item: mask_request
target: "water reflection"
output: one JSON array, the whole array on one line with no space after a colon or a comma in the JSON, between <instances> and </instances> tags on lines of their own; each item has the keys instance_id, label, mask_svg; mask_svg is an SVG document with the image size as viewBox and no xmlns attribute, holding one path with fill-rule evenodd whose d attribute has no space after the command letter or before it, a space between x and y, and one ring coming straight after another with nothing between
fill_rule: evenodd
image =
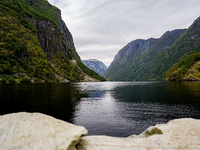
<instances>
[{"instance_id":1,"label":"water reflection","mask_svg":"<svg viewBox=\"0 0 200 150\"><path fill-rule=\"evenodd\" d=\"M89 131L89 135L96 135L100 134L104 135L119 136L125 137L131 134L139 134L151 125L153 125L161 123L165 123L171 119L189 117L196 118L200 118L200 103L196 100L200 100L200 95L196 93L200 93L199 82L192 83L182 82L184 83L178 82L107 82L103 83L81 83L75 84L75 87L79 88L80 92L87 93L89 97L83 97L77 106L76 105L75 117L73 122L78 125L82 125L86 127Z\"/></svg>"},{"instance_id":2,"label":"water reflection","mask_svg":"<svg viewBox=\"0 0 200 150\"><path fill-rule=\"evenodd\" d=\"M75 124L85 126L88 130L90 135L107 135L125 137L134 134L138 134L144 131L148 127L160 123L165 123L171 119L189 117L196 118L200 118L200 82L87 82L85 83L63 83L27 84L0 84L0 115L8 113L25 111L30 112L40 112Z\"/></svg>"},{"instance_id":3,"label":"water reflection","mask_svg":"<svg viewBox=\"0 0 200 150\"><path fill-rule=\"evenodd\" d=\"M81 99L82 95L70 84L61 84L51 83L48 83L44 84L0 84L0 115L9 113L26 111L27 112L39 112L50 115L57 118L68 121L68 122L72 122L72 120L76 103Z\"/></svg>"},{"instance_id":4,"label":"water reflection","mask_svg":"<svg viewBox=\"0 0 200 150\"><path fill-rule=\"evenodd\" d=\"M196 102L200 102L200 82L196 81L192 81L188 82L186 81L182 81L184 82L168 82L167 85L167 89L169 92L173 92L173 95L178 98L178 97L182 96L180 97L184 97L186 98L182 98L187 101L184 102L188 103L187 102L191 103ZM190 102L189 100L190 98Z\"/></svg>"}]
</instances>

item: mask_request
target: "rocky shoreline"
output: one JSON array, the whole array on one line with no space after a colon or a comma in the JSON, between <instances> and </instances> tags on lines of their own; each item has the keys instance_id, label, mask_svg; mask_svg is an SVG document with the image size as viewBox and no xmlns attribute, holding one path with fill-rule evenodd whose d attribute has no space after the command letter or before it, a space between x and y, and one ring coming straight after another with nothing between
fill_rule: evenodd
<instances>
[{"instance_id":1,"label":"rocky shoreline","mask_svg":"<svg viewBox=\"0 0 200 150\"><path fill-rule=\"evenodd\" d=\"M33 113L19 112L21 113L16 113L0 116L0 149L5 150L36 150L40 149L57 150L120 150L196 150L200 149L200 120L196 119L189 118L177 119L170 121L166 124L160 124L150 127L139 135L133 135L129 137L125 138L121 138L98 135L100 136L86 136L88 132L84 127L74 125L41 113Z\"/></svg>"}]
</instances>

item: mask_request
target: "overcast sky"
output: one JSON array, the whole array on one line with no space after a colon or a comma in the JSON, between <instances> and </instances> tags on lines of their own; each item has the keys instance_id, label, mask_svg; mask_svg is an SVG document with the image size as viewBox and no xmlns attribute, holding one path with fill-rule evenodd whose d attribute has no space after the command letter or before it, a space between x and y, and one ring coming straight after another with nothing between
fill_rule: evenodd
<instances>
[{"instance_id":1,"label":"overcast sky","mask_svg":"<svg viewBox=\"0 0 200 150\"><path fill-rule=\"evenodd\" d=\"M109 66L117 52L127 44L135 39L139 39L158 38L167 31L178 29L188 28L193 22L196 19L200 16L200 0L48 0L51 4L57 6L62 12L62 17L70 31L73 37L76 49L82 60L91 59L97 59L103 62L107 66Z\"/></svg>"}]
</instances>

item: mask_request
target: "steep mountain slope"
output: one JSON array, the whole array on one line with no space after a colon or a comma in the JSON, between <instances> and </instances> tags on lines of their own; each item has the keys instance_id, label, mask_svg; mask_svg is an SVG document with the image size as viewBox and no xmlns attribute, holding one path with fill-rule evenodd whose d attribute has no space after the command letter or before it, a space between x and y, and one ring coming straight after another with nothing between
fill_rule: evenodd
<instances>
[{"instance_id":1,"label":"steep mountain slope","mask_svg":"<svg viewBox=\"0 0 200 150\"><path fill-rule=\"evenodd\" d=\"M115 57L114 60L109 67L103 76L109 80L134 80L138 77L137 72L146 65L153 59L162 51L172 45L174 42L185 30L184 29L182 30L176 30L169 32L171 31L166 32L161 38L157 39L140 40L136 40L132 42L127 45L121 50L118 53Z\"/></svg>"},{"instance_id":2,"label":"steep mountain slope","mask_svg":"<svg viewBox=\"0 0 200 150\"><path fill-rule=\"evenodd\" d=\"M176 65L167 72L167 80L177 81L188 80L192 81L195 80L200 80L200 52L199 52L197 53L198 52L188 55L183 59ZM198 48L199 50L200 51L200 45Z\"/></svg>"},{"instance_id":3,"label":"steep mountain slope","mask_svg":"<svg viewBox=\"0 0 200 150\"><path fill-rule=\"evenodd\" d=\"M135 62L155 44L157 40L158 39L151 39L145 40L139 39L131 42L121 49L115 57L113 61L109 67L104 74L104 77L108 79L109 80L128 80L126 75L133 71L134 69L131 65L131 63Z\"/></svg>"},{"instance_id":4,"label":"steep mountain slope","mask_svg":"<svg viewBox=\"0 0 200 150\"><path fill-rule=\"evenodd\" d=\"M103 76L103 75L105 72L107 68L104 63L98 60L94 59L89 59L91 60L82 60L83 63L89 68L97 73L101 76Z\"/></svg>"},{"instance_id":5,"label":"steep mountain slope","mask_svg":"<svg viewBox=\"0 0 200 150\"><path fill-rule=\"evenodd\" d=\"M168 48L159 53L155 58L150 61L139 70L138 71L136 75L135 73L135 79L138 80L164 80L166 76L166 72L175 64L179 62L186 54L188 55L195 52L200 50L198 47L200 44L200 18L198 18L179 38Z\"/></svg>"},{"instance_id":6,"label":"steep mountain slope","mask_svg":"<svg viewBox=\"0 0 200 150\"><path fill-rule=\"evenodd\" d=\"M45 0L5 0L0 2L0 25L1 29L0 48L0 76L1 80L6 81L30 81L31 79L37 81L37 80L54 81L81 81L86 79L94 81L93 77L99 80L104 80L104 79L81 63L80 58L76 52L73 42L72 36L65 24L62 20L60 10L50 4Z\"/></svg>"}]
</instances>

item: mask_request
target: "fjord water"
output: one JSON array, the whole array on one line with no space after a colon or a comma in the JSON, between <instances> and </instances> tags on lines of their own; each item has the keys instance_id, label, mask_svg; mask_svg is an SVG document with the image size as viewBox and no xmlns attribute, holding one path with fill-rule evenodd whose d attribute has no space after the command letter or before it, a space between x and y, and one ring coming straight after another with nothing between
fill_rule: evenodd
<instances>
[{"instance_id":1,"label":"fjord water","mask_svg":"<svg viewBox=\"0 0 200 150\"><path fill-rule=\"evenodd\" d=\"M79 125L83 126L89 131L89 135L105 135L122 137L126 137L132 134L139 134L149 127L156 124L165 123L172 119L190 117L200 119L200 82L196 81L197 82L91 82L69 83L46 83L24 84L0 84L0 115L9 113L26 111L27 112L39 112Z\"/></svg>"}]
</instances>

